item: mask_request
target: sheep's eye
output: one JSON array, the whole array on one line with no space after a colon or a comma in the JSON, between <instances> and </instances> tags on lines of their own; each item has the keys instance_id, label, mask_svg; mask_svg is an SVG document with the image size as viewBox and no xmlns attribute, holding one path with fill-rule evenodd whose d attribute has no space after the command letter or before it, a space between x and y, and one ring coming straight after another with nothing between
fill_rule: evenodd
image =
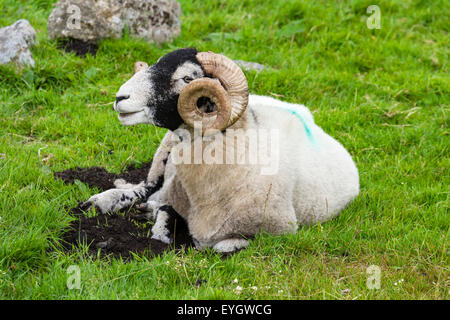
<instances>
[{"instance_id":1,"label":"sheep's eye","mask_svg":"<svg viewBox=\"0 0 450 320\"><path fill-rule=\"evenodd\" d=\"M194 79L190 78L192 77L186 76L182 79L187 83L188 83L192 81Z\"/></svg>"}]
</instances>

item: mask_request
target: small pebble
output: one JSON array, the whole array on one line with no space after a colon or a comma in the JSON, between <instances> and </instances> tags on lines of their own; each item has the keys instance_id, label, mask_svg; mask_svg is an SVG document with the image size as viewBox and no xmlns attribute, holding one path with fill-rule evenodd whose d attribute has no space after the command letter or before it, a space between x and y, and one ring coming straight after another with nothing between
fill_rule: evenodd
<instances>
[{"instance_id":1,"label":"small pebble","mask_svg":"<svg viewBox=\"0 0 450 320\"><path fill-rule=\"evenodd\" d=\"M103 249L107 247L108 246L108 242L106 241L102 241L104 242L98 242L96 245L97 248L99 248Z\"/></svg>"},{"instance_id":2,"label":"small pebble","mask_svg":"<svg viewBox=\"0 0 450 320\"><path fill-rule=\"evenodd\" d=\"M102 249L107 248L107 247L112 245L113 239L114 238L110 238L106 241L100 242L99 241L96 245L97 248L101 248Z\"/></svg>"}]
</instances>

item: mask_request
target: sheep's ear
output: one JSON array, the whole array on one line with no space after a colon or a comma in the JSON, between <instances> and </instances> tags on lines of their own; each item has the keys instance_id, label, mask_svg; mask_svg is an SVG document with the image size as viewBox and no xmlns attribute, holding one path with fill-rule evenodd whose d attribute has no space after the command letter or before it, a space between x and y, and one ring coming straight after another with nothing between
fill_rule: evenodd
<instances>
[{"instance_id":1,"label":"sheep's ear","mask_svg":"<svg viewBox=\"0 0 450 320\"><path fill-rule=\"evenodd\" d=\"M138 72L143 69L148 67L148 64L144 62L140 61L139 61L134 64L134 74Z\"/></svg>"}]
</instances>

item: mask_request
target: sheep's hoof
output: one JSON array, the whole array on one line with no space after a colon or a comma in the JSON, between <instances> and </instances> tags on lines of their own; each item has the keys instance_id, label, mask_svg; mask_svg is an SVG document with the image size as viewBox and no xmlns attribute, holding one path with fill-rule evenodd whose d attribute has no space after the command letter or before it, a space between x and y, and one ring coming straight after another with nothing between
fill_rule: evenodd
<instances>
[{"instance_id":1,"label":"sheep's hoof","mask_svg":"<svg viewBox=\"0 0 450 320\"><path fill-rule=\"evenodd\" d=\"M162 242L166 244L172 244L173 240L168 236L163 234L153 234L151 237L151 239L157 240Z\"/></svg>"},{"instance_id":2,"label":"sheep's hoof","mask_svg":"<svg viewBox=\"0 0 450 320\"><path fill-rule=\"evenodd\" d=\"M242 249L246 248L249 244L248 240L242 239L227 239L219 242L214 245L213 248L215 250L222 253L232 253Z\"/></svg>"},{"instance_id":3,"label":"sheep's hoof","mask_svg":"<svg viewBox=\"0 0 450 320\"><path fill-rule=\"evenodd\" d=\"M136 209L146 214L147 218L151 220L155 220L156 218L157 213L158 209L161 205L161 204L155 201L148 201L146 202L145 202L135 205L135 209Z\"/></svg>"}]
</instances>

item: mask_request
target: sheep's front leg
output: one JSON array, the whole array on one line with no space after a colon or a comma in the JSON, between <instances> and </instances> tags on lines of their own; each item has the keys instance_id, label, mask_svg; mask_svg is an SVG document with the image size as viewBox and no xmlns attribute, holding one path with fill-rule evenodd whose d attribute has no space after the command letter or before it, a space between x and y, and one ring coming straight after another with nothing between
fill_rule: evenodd
<instances>
[{"instance_id":1,"label":"sheep's front leg","mask_svg":"<svg viewBox=\"0 0 450 320\"><path fill-rule=\"evenodd\" d=\"M155 219L155 223L152 228L152 239L158 240L165 243L170 244L175 241L175 236L178 227L187 230L186 223L183 218L175 210L175 209L168 205L164 205L160 206L154 201L150 201L146 204L142 204L140 207L141 210L148 210L152 214L149 214L149 218L153 217Z\"/></svg>"},{"instance_id":2,"label":"sheep's front leg","mask_svg":"<svg viewBox=\"0 0 450 320\"><path fill-rule=\"evenodd\" d=\"M156 170L149 169L153 174L154 179L150 180L146 183L144 181L136 185L128 183L122 179L117 179L114 183L117 188L108 190L90 197L87 201L82 204L82 209L87 210L94 206L103 213L110 212L114 212L131 206L139 200L147 200L149 196L153 194L161 188L164 176L164 172L156 172ZM159 162L163 163L164 159L160 159L155 156L155 158L161 160L157 162L158 170L164 170ZM152 168L155 166L152 163Z\"/></svg>"},{"instance_id":3,"label":"sheep's front leg","mask_svg":"<svg viewBox=\"0 0 450 320\"><path fill-rule=\"evenodd\" d=\"M164 205L154 210L155 222L152 228L152 234L151 238L158 240L167 244L173 243L175 239L175 235L177 227L183 227L180 225L185 223L183 218L169 205Z\"/></svg>"},{"instance_id":4,"label":"sheep's front leg","mask_svg":"<svg viewBox=\"0 0 450 320\"><path fill-rule=\"evenodd\" d=\"M142 199L146 199L153 191L152 185L146 185L143 181L141 184L135 185L131 187L111 189L95 195L91 197L85 202L80 206L84 210L88 210L92 207L95 206L97 210L103 213L110 212L114 212L131 206L137 201Z\"/></svg>"},{"instance_id":5,"label":"sheep's front leg","mask_svg":"<svg viewBox=\"0 0 450 320\"><path fill-rule=\"evenodd\" d=\"M90 197L87 201L82 204L82 209L87 210L94 206L103 213L110 212L114 212L131 206L139 200L147 200L149 196L161 188L164 178L164 173L165 167L171 146L175 143L173 140L173 133L168 132L163 139L158 149L155 154L152 164L147 177L147 183L142 182L142 183L135 185L128 183L124 179L119 179L114 182L116 188L108 190Z\"/></svg>"}]
</instances>

